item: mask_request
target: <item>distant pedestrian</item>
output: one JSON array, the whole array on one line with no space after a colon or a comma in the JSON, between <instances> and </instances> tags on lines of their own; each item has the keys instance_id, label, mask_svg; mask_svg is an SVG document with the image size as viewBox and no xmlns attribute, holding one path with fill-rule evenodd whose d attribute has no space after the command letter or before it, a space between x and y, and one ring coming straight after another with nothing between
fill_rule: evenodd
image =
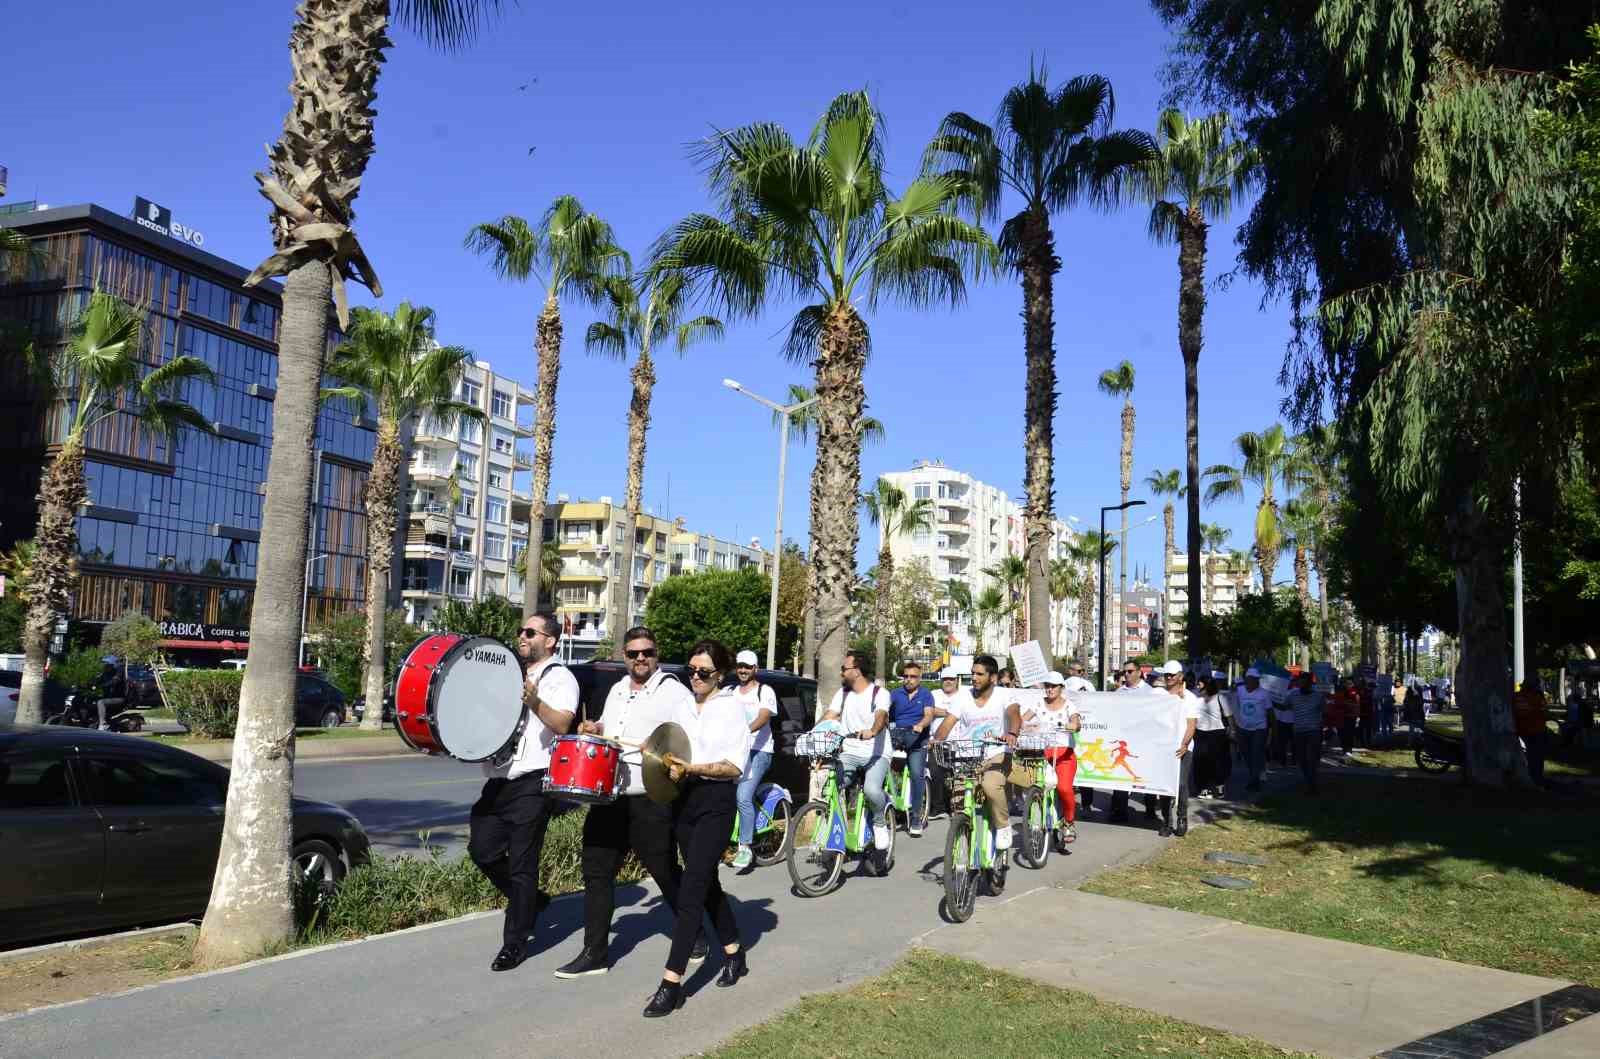
<instances>
[{"instance_id":1,"label":"distant pedestrian","mask_svg":"<svg viewBox=\"0 0 1600 1059\"><path fill-rule=\"evenodd\" d=\"M1364 678L1355 683L1358 702L1358 739L1361 746L1369 748L1373 746L1376 721L1376 707L1372 688Z\"/></svg>"},{"instance_id":2,"label":"distant pedestrian","mask_svg":"<svg viewBox=\"0 0 1600 1059\"><path fill-rule=\"evenodd\" d=\"M1530 674L1521 689L1514 694L1512 704L1516 730L1525 747L1530 778L1537 784L1543 784L1545 763L1548 747L1547 705L1539 675Z\"/></svg>"},{"instance_id":3,"label":"distant pedestrian","mask_svg":"<svg viewBox=\"0 0 1600 1059\"><path fill-rule=\"evenodd\" d=\"M1085 665L1079 661L1070 664L1065 686L1065 690L1068 695L1086 692L1092 692L1094 688L1091 682L1085 677Z\"/></svg>"},{"instance_id":4,"label":"distant pedestrian","mask_svg":"<svg viewBox=\"0 0 1600 1059\"><path fill-rule=\"evenodd\" d=\"M1260 671L1253 667L1246 670L1244 684L1236 694L1234 705L1237 736L1246 765L1248 779L1246 790L1252 792L1260 791L1265 762L1269 715L1272 711L1271 695L1260 685Z\"/></svg>"},{"instance_id":5,"label":"distant pedestrian","mask_svg":"<svg viewBox=\"0 0 1600 1059\"><path fill-rule=\"evenodd\" d=\"M1188 831L1188 801L1190 778L1194 762L1193 744L1202 707L1201 698L1186 687L1182 663L1174 659L1166 662L1158 671L1166 683L1167 693L1172 697L1175 715L1182 727L1180 743L1175 752L1180 764L1176 798L1165 796L1159 797L1160 821L1160 834L1164 837L1175 835L1182 838ZM1175 827L1172 812L1175 800L1177 810ZM1151 804L1147 795L1146 804Z\"/></svg>"},{"instance_id":6,"label":"distant pedestrian","mask_svg":"<svg viewBox=\"0 0 1600 1059\"><path fill-rule=\"evenodd\" d=\"M1293 761L1294 745L1294 713L1286 701L1274 701L1270 741L1270 756L1276 765L1285 766Z\"/></svg>"},{"instance_id":7,"label":"distant pedestrian","mask_svg":"<svg viewBox=\"0 0 1600 1059\"><path fill-rule=\"evenodd\" d=\"M1324 720L1324 695L1315 689L1312 675L1306 670L1297 679L1297 687L1284 698L1292 713L1294 753L1307 786L1314 793L1317 789L1317 773L1320 762Z\"/></svg>"},{"instance_id":8,"label":"distant pedestrian","mask_svg":"<svg viewBox=\"0 0 1600 1059\"><path fill-rule=\"evenodd\" d=\"M1396 718L1396 703L1392 682L1388 691L1382 693L1377 704L1378 714L1378 735L1386 740L1392 739Z\"/></svg>"},{"instance_id":9,"label":"distant pedestrian","mask_svg":"<svg viewBox=\"0 0 1600 1059\"><path fill-rule=\"evenodd\" d=\"M1228 691L1223 690L1224 674L1212 673L1200 682L1201 705L1194 742L1195 760L1192 769L1192 791L1198 798L1212 798L1224 796L1226 783L1231 774L1230 731L1233 720L1233 709Z\"/></svg>"},{"instance_id":10,"label":"distant pedestrian","mask_svg":"<svg viewBox=\"0 0 1600 1059\"><path fill-rule=\"evenodd\" d=\"M1354 748L1360 716L1360 699L1354 679L1347 679L1342 690L1336 693L1339 703L1337 712L1338 732L1342 753L1347 757Z\"/></svg>"}]
</instances>

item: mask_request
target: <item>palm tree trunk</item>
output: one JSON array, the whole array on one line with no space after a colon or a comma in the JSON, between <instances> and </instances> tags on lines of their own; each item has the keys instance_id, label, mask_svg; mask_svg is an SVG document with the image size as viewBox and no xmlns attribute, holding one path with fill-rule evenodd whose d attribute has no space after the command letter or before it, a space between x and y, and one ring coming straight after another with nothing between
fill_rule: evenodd
<instances>
[{"instance_id":1,"label":"palm tree trunk","mask_svg":"<svg viewBox=\"0 0 1600 1059\"><path fill-rule=\"evenodd\" d=\"M194 952L201 966L238 962L290 937L294 928L290 887L295 700L300 606L304 587L316 420L327 342L331 280L327 263L314 260L291 271L284 284L277 394L273 414L273 444L262 520L260 557L252 611L252 632L241 696L221 843L210 900Z\"/></svg>"},{"instance_id":2,"label":"palm tree trunk","mask_svg":"<svg viewBox=\"0 0 1600 1059\"><path fill-rule=\"evenodd\" d=\"M1132 479L1133 451L1135 424L1135 410L1130 399L1125 401L1121 416L1122 441L1121 456L1121 501L1124 506L1120 512L1121 520L1119 543L1119 588L1117 598L1117 660L1119 664L1127 659L1126 637L1127 615L1126 581L1127 559L1128 511L1126 506Z\"/></svg>"},{"instance_id":3,"label":"palm tree trunk","mask_svg":"<svg viewBox=\"0 0 1600 1059\"><path fill-rule=\"evenodd\" d=\"M875 662L875 672L879 678L886 678L886 655L887 633L891 610L890 599L893 585L894 565L893 556L888 546L886 534L886 542L879 555L876 599Z\"/></svg>"},{"instance_id":4,"label":"palm tree trunk","mask_svg":"<svg viewBox=\"0 0 1600 1059\"><path fill-rule=\"evenodd\" d=\"M1088 671L1090 660L1090 649L1094 623L1094 609L1096 586L1095 576L1091 573L1084 578L1083 586L1079 594L1079 660Z\"/></svg>"},{"instance_id":5,"label":"palm tree trunk","mask_svg":"<svg viewBox=\"0 0 1600 1059\"><path fill-rule=\"evenodd\" d=\"M1200 490L1198 364L1203 344L1203 317L1205 306L1204 277L1207 225L1198 210L1190 208L1179 227L1178 263L1180 274L1178 309L1178 338L1184 366L1186 422L1186 553L1187 629L1198 629L1202 616ZM1186 642L1186 652L1192 659L1196 654L1194 644Z\"/></svg>"},{"instance_id":6,"label":"palm tree trunk","mask_svg":"<svg viewBox=\"0 0 1600 1059\"><path fill-rule=\"evenodd\" d=\"M1306 548L1297 541L1294 558L1294 572L1297 596L1303 612L1310 610L1309 563ZM1309 641L1304 646L1304 663L1309 666L1311 660L1311 645Z\"/></svg>"},{"instance_id":7,"label":"palm tree trunk","mask_svg":"<svg viewBox=\"0 0 1600 1059\"><path fill-rule=\"evenodd\" d=\"M629 412L627 491L625 501L625 530L622 554L623 576L620 580L621 590L613 594L613 609L620 623L614 627L612 642L612 658L622 660L624 647L623 634L631 624L632 572L635 559L637 524L642 505L642 486L646 453L646 440L650 417L650 405L656 377L648 349L641 347L631 375L633 388Z\"/></svg>"},{"instance_id":8,"label":"palm tree trunk","mask_svg":"<svg viewBox=\"0 0 1600 1059\"><path fill-rule=\"evenodd\" d=\"M852 305L833 306L822 328L816 368L818 442L811 494L816 517L811 527L817 592L815 603L817 617L816 662L819 700L827 703L839 686L839 667L848 648L850 597L855 580L855 556L859 533L855 498L860 494L860 421L865 404L863 372L868 340L867 329Z\"/></svg>"},{"instance_id":9,"label":"palm tree trunk","mask_svg":"<svg viewBox=\"0 0 1600 1059\"><path fill-rule=\"evenodd\" d=\"M1490 528L1487 516L1477 508L1472 490L1464 490L1448 523L1454 539L1457 607L1461 641L1457 675L1457 687L1465 733L1467 773L1474 782L1494 786L1532 786L1514 727L1506 651L1505 549Z\"/></svg>"},{"instance_id":10,"label":"palm tree trunk","mask_svg":"<svg viewBox=\"0 0 1600 1059\"><path fill-rule=\"evenodd\" d=\"M1258 570L1262 580L1262 592L1272 594L1277 555L1277 547L1270 547L1258 536L1255 542L1256 555ZM1261 525L1261 509L1274 506L1269 493L1264 495L1258 506L1257 526Z\"/></svg>"},{"instance_id":11,"label":"palm tree trunk","mask_svg":"<svg viewBox=\"0 0 1600 1059\"><path fill-rule=\"evenodd\" d=\"M562 323L555 291L550 290L536 326L537 377L535 399L535 448L530 510L528 570L533 571L535 576L524 578L523 618L527 617L539 610L539 589L542 564L543 527L551 473L557 392L562 338ZM612 626L610 630L615 638L624 630Z\"/></svg>"},{"instance_id":12,"label":"palm tree trunk","mask_svg":"<svg viewBox=\"0 0 1600 1059\"><path fill-rule=\"evenodd\" d=\"M386 692L385 625L387 613L387 595L393 556L393 531L396 524L401 469L406 457L400 442L398 420L381 410L372 466L366 484L365 506L367 515L368 543L364 698L366 705L361 728L374 731L383 729L383 704Z\"/></svg>"},{"instance_id":13,"label":"palm tree trunk","mask_svg":"<svg viewBox=\"0 0 1600 1059\"><path fill-rule=\"evenodd\" d=\"M1057 402L1055 360L1053 341L1053 277L1060 269L1060 261L1054 251L1048 213L1043 209L1026 213L1021 238L1023 246L1021 264L1024 303L1025 357L1026 361L1024 519L1028 612L1027 628L1040 643L1047 659L1053 658L1050 619L1049 569L1053 499L1053 419Z\"/></svg>"},{"instance_id":14,"label":"palm tree trunk","mask_svg":"<svg viewBox=\"0 0 1600 1059\"><path fill-rule=\"evenodd\" d=\"M49 646L58 616L68 615L77 550L76 517L87 496L82 438L68 438L41 480L39 517L35 535L35 551L30 576L29 601L23 630L24 666L15 721L19 724L39 724L44 722L44 685Z\"/></svg>"}]
</instances>

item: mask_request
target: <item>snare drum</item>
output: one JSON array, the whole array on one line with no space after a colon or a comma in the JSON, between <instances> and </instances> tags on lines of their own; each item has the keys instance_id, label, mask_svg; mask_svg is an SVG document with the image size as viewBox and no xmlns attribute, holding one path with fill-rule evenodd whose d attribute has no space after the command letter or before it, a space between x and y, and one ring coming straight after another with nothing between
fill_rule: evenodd
<instances>
[{"instance_id":1,"label":"snare drum","mask_svg":"<svg viewBox=\"0 0 1600 1059\"><path fill-rule=\"evenodd\" d=\"M428 753L445 754L464 762L503 763L513 753L527 724L528 712L522 701L523 681L520 661L512 649L493 638L444 633L428 636L416 645L401 665L395 692L395 723L401 737L411 748Z\"/></svg>"},{"instance_id":2,"label":"snare drum","mask_svg":"<svg viewBox=\"0 0 1600 1059\"><path fill-rule=\"evenodd\" d=\"M620 744L592 735L580 734L557 737L551 745L551 758L544 784L544 792L565 800L586 804L599 804L613 802L618 795L618 778L621 761Z\"/></svg>"}]
</instances>

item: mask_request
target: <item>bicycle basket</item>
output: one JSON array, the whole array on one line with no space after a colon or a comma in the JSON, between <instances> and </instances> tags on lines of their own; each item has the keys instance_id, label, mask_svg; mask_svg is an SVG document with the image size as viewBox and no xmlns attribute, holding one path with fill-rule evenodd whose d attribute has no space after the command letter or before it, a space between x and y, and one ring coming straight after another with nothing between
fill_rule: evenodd
<instances>
[{"instance_id":1,"label":"bicycle basket","mask_svg":"<svg viewBox=\"0 0 1600 1059\"><path fill-rule=\"evenodd\" d=\"M1019 754L1028 755L1039 755L1058 745L1053 734L1033 733L1023 733L1018 736L1016 748Z\"/></svg>"},{"instance_id":2,"label":"bicycle basket","mask_svg":"<svg viewBox=\"0 0 1600 1059\"><path fill-rule=\"evenodd\" d=\"M828 731L805 732L796 738L794 752L796 756L816 758L824 758L836 755L842 746L843 738L839 733Z\"/></svg>"},{"instance_id":3,"label":"bicycle basket","mask_svg":"<svg viewBox=\"0 0 1600 1059\"><path fill-rule=\"evenodd\" d=\"M974 769L979 766L985 757L986 745L983 740L952 740L932 744L934 760L943 767L952 770Z\"/></svg>"}]
</instances>

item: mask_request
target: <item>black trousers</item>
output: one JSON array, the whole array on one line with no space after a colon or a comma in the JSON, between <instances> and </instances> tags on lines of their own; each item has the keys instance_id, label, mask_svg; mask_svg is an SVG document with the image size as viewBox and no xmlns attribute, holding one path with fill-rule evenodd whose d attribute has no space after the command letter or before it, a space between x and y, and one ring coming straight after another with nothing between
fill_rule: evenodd
<instances>
[{"instance_id":1,"label":"black trousers","mask_svg":"<svg viewBox=\"0 0 1600 1059\"><path fill-rule=\"evenodd\" d=\"M672 806L657 804L644 795L625 795L608 804L590 806L585 820L583 833L582 874L584 885L585 949L606 950L615 906L614 880L626 853L632 850L660 890L663 898L674 909L678 906L681 874L672 850ZM731 821L723 838L725 844L731 829Z\"/></svg>"},{"instance_id":2,"label":"black trousers","mask_svg":"<svg viewBox=\"0 0 1600 1059\"><path fill-rule=\"evenodd\" d=\"M949 770L934 760L930 756L928 763L929 775L928 814L930 816L950 813Z\"/></svg>"},{"instance_id":3,"label":"black trousers","mask_svg":"<svg viewBox=\"0 0 1600 1059\"><path fill-rule=\"evenodd\" d=\"M470 811L468 853L476 865L507 899L502 933L505 945L521 945L534 933L541 853L552 805L543 793L544 769L511 779L492 778L487 781L480 796Z\"/></svg>"},{"instance_id":4,"label":"black trousers","mask_svg":"<svg viewBox=\"0 0 1600 1059\"><path fill-rule=\"evenodd\" d=\"M665 970L683 976L695 942L701 932L706 912L710 912L719 942L724 946L739 942L739 931L730 903L720 885L718 870L730 840L735 813L735 781L701 781L691 783L673 805L673 829L684 866L678 897L674 904L678 914Z\"/></svg>"},{"instance_id":5,"label":"black trousers","mask_svg":"<svg viewBox=\"0 0 1600 1059\"><path fill-rule=\"evenodd\" d=\"M1191 744L1191 750L1180 759L1180 771L1176 801L1178 821L1187 827L1189 793L1192 775L1196 760L1196 754ZM1154 796L1161 819L1168 824L1172 824L1172 811L1174 800L1173 796ZM1152 796L1146 795L1146 805L1149 806Z\"/></svg>"},{"instance_id":6,"label":"black trousers","mask_svg":"<svg viewBox=\"0 0 1600 1059\"><path fill-rule=\"evenodd\" d=\"M1226 729L1196 731L1192 747L1194 760L1191 773L1190 794L1198 794L1201 790L1224 787L1231 775L1232 763L1229 735Z\"/></svg>"}]
</instances>

